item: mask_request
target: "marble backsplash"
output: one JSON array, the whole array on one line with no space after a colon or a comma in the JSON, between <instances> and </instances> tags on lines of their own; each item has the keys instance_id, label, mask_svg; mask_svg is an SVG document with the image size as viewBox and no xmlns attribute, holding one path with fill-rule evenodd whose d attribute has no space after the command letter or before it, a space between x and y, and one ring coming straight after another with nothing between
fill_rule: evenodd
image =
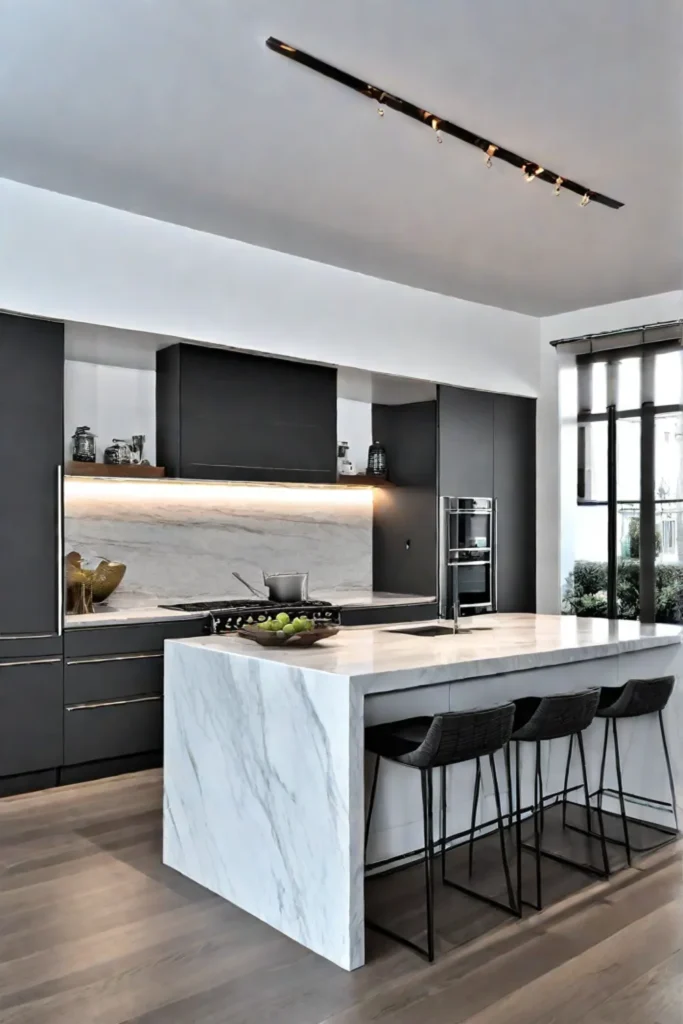
<instances>
[{"instance_id":1,"label":"marble backsplash","mask_svg":"<svg viewBox=\"0 0 683 1024\"><path fill-rule=\"evenodd\" d=\"M232 576L233 569L262 590L262 571L309 571L311 593L372 589L372 494L370 490L242 485L229 485L67 480L65 490L65 548L89 559L104 557L126 563L127 573L114 598L119 606L171 599L250 596L244 587Z\"/></svg>"}]
</instances>

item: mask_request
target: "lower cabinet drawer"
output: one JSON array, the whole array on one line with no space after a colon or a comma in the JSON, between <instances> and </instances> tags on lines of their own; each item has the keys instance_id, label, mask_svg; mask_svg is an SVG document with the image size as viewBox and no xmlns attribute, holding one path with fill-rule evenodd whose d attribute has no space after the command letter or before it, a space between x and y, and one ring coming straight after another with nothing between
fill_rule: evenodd
<instances>
[{"instance_id":1,"label":"lower cabinet drawer","mask_svg":"<svg viewBox=\"0 0 683 1024\"><path fill-rule=\"evenodd\" d=\"M154 653L139 653L114 656L85 658L77 660L67 660L65 668L64 689L64 705L110 701L142 695L161 693L163 688L163 653Z\"/></svg>"},{"instance_id":2,"label":"lower cabinet drawer","mask_svg":"<svg viewBox=\"0 0 683 1024\"><path fill-rule=\"evenodd\" d=\"M64 764L69 765L102 759L119 757L161 749L163 733L163 704L161 695L145 695L116 701L69 704L64 708Z\"/></svg>"}]
</instances>

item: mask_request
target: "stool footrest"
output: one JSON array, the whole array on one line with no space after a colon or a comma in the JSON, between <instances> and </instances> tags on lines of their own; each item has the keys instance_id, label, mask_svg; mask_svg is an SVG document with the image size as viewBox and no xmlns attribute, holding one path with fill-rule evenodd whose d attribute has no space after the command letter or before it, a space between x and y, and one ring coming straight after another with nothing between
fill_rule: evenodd
<instances>
[{"instance_id":1,"label":"stool footrest","mask_svg":"<svg viewBox=\"0 0 683 1024\"><path fill-rule=\"evenodd\" d=\"M651 844L647 846L636 846L630 841L630 850L637 853L649 853L660 849L682 837L678 830L655 824L634 819L628 819L634 824L639 824L668 837L661 842ZM595 832L567 823L566 827L572 831L600 840L601 836ZM606 843L622 847L626 846L626 840L605 835L604 839Z\"/></svg>"},{"instance_id":2,"label":"stool footrest","mask_svg":"<svg viewBox=\"0 0 683 1024\"><path fill-rule=\"evenodd\" d=\"M539 851L541 856L554 861L580 870L590 875L602 878L608 878L609 874L597 866L575 861L569 857L542 849ZM536 849L535 845L524 841L521 845L522 849L528 852L536 853ZM583 832L584 830L567 825L566 827L576 831ZM601 839L600 834L590 833L591 836L599 840ZM585 834L589 834L585 829Z\"/></svg>"},{"instance_id":3,"label":"stool footrest","mask_svg":"<svg viewBox=\"0 0 683 1024\"><path fill-rule=\"evenodd\" d=\"M471 888L452 881L448 878L442 877L442 883L466 895L490 906L511 914L516 917L521 917L521 910L515 905L502 902L479 892Z\"/></svg>"},{"instance_id":4,"label":"stool footrest","mask_svg":"<svg viewBox=\"0 0 683 1024\"><path fill-rule=\"evenodd\" d=\"M373 921L366 918L365 923L366 927L393 940L398 942L415 952L428 962L432 962L433 958L429 955L428 951L424 949L417 944L395 932Z\"/></svg>"}]
</instances>

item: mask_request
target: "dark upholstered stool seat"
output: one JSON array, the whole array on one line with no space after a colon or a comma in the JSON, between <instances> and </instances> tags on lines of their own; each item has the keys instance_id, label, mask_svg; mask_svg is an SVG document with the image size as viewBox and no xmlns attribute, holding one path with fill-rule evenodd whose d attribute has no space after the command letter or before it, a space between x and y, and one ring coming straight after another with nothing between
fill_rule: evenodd
<instances>
[{"instance_id":1,"label":"dark upholstered stool seat","mask_svg":"<svg viewBox=\"0 0 683 1024\"><path fill-rule=\"evenodd\" d=\"M368 728L365 733L365 746L367 750L380 756L418 768L429 768L459 763L497 751L508 742L512 728L513 704L505 704L498 707L467 712L449 712L429 717L417 717Z\"/></svg>"},{"instance_id":2,"label":"dark upholstered stool seat","mask_svg":"<svg viewBox=\"0 0 683 1024\"><path fill-rule=\"evenodd\" d=\"M675 679L671 676L650 679L635 679L628 681L622 688L602 688L597 714L600 718L626 718L658 713L664 709L673 691Z\"/></svg>"},{"instance_id":3,"label":"dark upholstered stool seat","mask_svg":"<svg viewBox=\"0 0 683 1024\"><path fill-rule=\"evenodd\" d=\"M525 698L515 701L515 712L512 735L514 741L542 742L567 737L581 732L589 726L595 717L600 697L600 690L596 688L578 693L537 698Z\"/></svg>"}]
</instances>

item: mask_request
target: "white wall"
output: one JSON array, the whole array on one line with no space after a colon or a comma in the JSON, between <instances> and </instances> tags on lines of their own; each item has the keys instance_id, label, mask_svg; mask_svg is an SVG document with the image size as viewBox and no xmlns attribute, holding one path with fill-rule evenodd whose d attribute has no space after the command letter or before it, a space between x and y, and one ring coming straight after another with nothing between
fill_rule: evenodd
<instances>
[{"instance_id":1,"label":"white wall","mask_svg":"<svg viewBox=\"0 0 683 1024\"><path fill-rule=\"evenodd\" d=\"M550 341L683 318L683 291L673 291L626 301L573 311L540 319L541 395L538 406L539 429L537 439L539 494L544 493L544 504L538 504L537 541L539 568L537 578L539 611L559 611L558 596L560 586L573 566L576 505L576 378L574 357L557 355Z\"/></svg>"},{"instance_id":2,"label":"white wall","mask_svg":"<svg viewBox=\"0 0 683 1024\"><path fill-rule=\"evenodd\" d=\"M96 433L97 461L103 461L104 449L115 439L130 439L134 433L146 435L143 457L154 465L156 460L156 371L104 365L67 359L65 365L64 421L65 431L65 462L72 458L72 446L71 437L78 426L87 425Z\"/></svg>"},{"instance_id":3,"label":"white wall","mask_svg":"<svg viewBox=\"0 0 683 1024\"><path fill-rule=\"evenodd\" d=\"M420 378L469 387L535 396L539 386L538 323L535 318L401 285L9 181L0 178L0 308L42 316L164 334L252 350Z\"/></svg>"},{"instance_id":4,"label":"white wall","mask_svg":"<svg viewBox=\"0 0 683 1024\"><path fill-rule=\"evenodd\" d=\"M337 440L348 442L349 446L348 456L353 463L355 473L363 473L367 467L368 451L369 447L372 442L372 404L368 402L338 398L337 405Z\"/></svg>"}]
</instances>

